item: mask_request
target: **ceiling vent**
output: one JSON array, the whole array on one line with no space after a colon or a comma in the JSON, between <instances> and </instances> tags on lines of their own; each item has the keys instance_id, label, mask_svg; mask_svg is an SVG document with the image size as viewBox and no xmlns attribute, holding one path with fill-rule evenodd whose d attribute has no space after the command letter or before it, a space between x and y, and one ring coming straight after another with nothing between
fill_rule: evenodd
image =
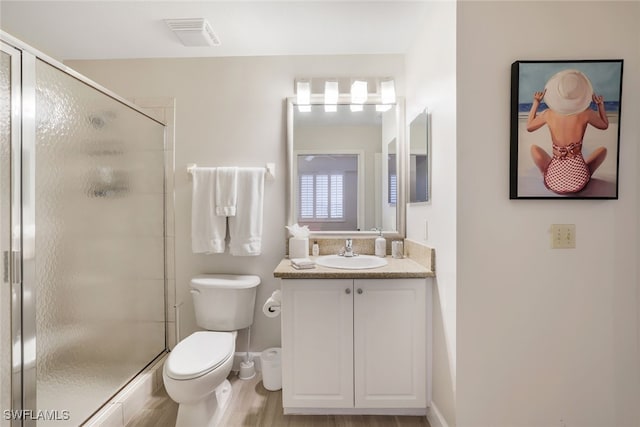
<instances>
[{"instance_id":1,"label":"ceiling vent","mask_svg":"<svg viewBox=\"0 0 640 427\"><path fill-rule=\"evenodd\" d=\"M165 20L167 25L177 36L185 46L218 46L221 44L219 39L213 31L209 22L201 18L195 18L191 19L169 19Z\"/></svg>"}]
</instances>

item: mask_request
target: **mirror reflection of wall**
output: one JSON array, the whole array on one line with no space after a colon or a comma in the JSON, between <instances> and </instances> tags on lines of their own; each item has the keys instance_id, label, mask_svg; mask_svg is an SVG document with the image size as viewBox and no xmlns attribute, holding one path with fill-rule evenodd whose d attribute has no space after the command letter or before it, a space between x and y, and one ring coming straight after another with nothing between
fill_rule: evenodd
<instances>
[{"instance_id":1,"label":"mirror reflection of wall","mask_svg":"<svg viewBox=\"0 0 640 427\"><path fill-rule=\"evenodd\" d=\"M429 131L428 114L426 110L421 113L410 123L409 130L410 149L409 158L409 172L410 176L409 189L409 203L425 202L429 200Z\"/></svg>"}]
</instances>

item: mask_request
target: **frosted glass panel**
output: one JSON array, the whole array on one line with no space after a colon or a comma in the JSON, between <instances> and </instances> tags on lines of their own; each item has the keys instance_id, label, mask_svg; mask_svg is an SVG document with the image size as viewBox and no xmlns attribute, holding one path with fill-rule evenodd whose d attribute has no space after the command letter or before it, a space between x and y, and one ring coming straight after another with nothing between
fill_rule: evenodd
<instances>
[{"instance_id":1,"label":"frosted glass panel","mask_svg":"<svg viewBox=\"0 0 640 427\"><path fill-rule=\"evenodd\" d=\"M23 210L35 209L36 236L35 252L36 296L37 410L69 411L69 421L39 421L37 425L78 426L165 348L163 201L164 182L164 127L122 104L43 62L36 61L36 165L31 175L35 181L35 199L23 201Z\"/></svg>"},{"instance_id":2,"label":"frosted glass panel","mask_svg":"<svg viewBox=\"0 0 640 427\"><path fill-rule=\"evenodd\" d=\"M10 249L10 167L11 123L11 56L4 52L0 52L0 256ZM9 273L4 262L0 262L0 395L0 410L11 409L11 288L5 279ZM5 427L11 424L3 415L0 419L0 426Z\"/></svg>"}]
</instances>

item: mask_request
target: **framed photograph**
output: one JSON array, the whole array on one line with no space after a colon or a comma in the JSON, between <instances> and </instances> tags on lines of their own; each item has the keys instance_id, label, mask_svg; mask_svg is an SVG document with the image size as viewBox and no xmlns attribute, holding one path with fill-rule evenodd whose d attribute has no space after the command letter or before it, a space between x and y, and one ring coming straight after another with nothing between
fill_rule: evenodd
<instances>
[{"instance_id":1,"label":"framed photograph","mask_svg":"<svg viewBox=\"0 0 640 427\"><path fill-rule=\"evenodd\" d=\"M619 129L621 114L621 103L623 60L576 60L572 61L517 61L512 64L511 81L510 199L539 199L556 198L593 199L618 199Z\"/></svg>"}]
</instances>

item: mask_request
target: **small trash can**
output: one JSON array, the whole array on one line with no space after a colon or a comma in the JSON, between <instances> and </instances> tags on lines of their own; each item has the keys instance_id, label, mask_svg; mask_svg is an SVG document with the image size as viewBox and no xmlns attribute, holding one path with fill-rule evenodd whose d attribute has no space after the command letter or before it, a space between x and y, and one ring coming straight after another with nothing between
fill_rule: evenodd
<instances>
[{"instance_id":1,"label":"small trash can","mask_svg":"<svg viewBox=\"0 0 640 427\"><path fill-rule=\"evenodd\" d=\"M276 391L282 388L281 354L281 348L270 348L263 351L260 356L261 362L263 386L270 391Z\"/></svg>"}]
</instances>

